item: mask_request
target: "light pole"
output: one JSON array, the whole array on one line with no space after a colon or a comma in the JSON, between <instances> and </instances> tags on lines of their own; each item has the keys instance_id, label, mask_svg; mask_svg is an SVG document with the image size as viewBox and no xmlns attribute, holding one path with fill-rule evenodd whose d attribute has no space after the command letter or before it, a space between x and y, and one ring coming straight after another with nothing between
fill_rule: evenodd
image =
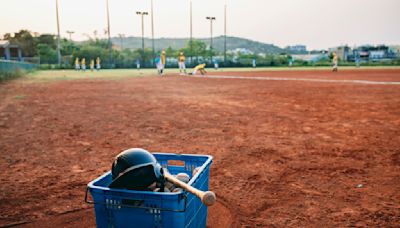
<instances>
[{"instance_id":1,"label":"light pole","mask_svg":"<svg viewBox=\"0 0 400 228\"><path fill-rule=\"evenodd\" d=\"M227 48L227 6L225 3L224 12L224 18L225 16L224 21L224 65L226 68L227 61L226 63L227 59L227 54L226 56Z\"/></svg>"},{"instance_id":2,"label":"light pole","mask_svg":"<svg viewBox=\"0 0 400 228\"><path fill-rule=\"evenodd\" d=\"M123 39L125 36L125 34L118 34L118 35L120 39L121 46L121 50L123 50Z\"/></svg>"},{"instance_id":3,"label":"light pole","mask_svg":"<svg viewBox=\"0 0 400 228\"><path fill-rule=\"evenodd\" d=\"M193 52L193 32L192 28L193 24L192 17L192 1L190 1L190 42L189 40L190 44L190 64L192 64Z\"/></svg>"},{"instance_id":4,"label":"light pole","mask_svg":"<svg viewBox=\"0 0 400 228\"><path fill-rule=\"evenodd\" d=\"M143 67L145 64L145 54L144 39L144 16L149 14L147 13L149 12L143 12L137 11L136 14L140 16L141 16L142 28L142 55Z\"/></svg>"},{"instance_id":5,"label":"light pole","mask_svg":"<svg viewBox=\"0 0 400 228\"><path fill-rule=\"evenodd\" d=\"M72 34L74 34L74 31L70 31L68 30L65 32L69 34L69 38L71 42L72 40Z\"/></svg>"},{"instance_id":6,"label":"light pole","mask_svg":"<svg viewBox=\"0 0 400 228\"><path fill-rule=\"evenodd\" d=\"M154 61L155 57L155 45L154 41L155 43L154 38L154 13L153 4L153 0L151 0L151 21L152 37L152 61Z\"/></svg>"},{"instance_id":7,"label":"light pole","mask_svg":"<svg viewBox=\"0 0 400 228\"><path fill-rule=\"evenodd\" d=\"M60 32L59 15L58 4L58 0L56 0L56 8L57 24L57 29L58 33L57 42L57 49L58 61L58 65L61 66L61 54L60 47L61 49L60 45L61 47L60 40Z\"/></svg>"},{"instance_id":8,"label":"light pole","mask_svg":"<svg viewBox=\"0 0 400 228\"><path fill-rule=\"evenodd\" d=\"M112 51L112 46L110 34L110 25L109 8L109 2L110 1L106 0L107 14L107 30L108 38L109 54L109 60L111 67L112 68L113 68Z\"/></svg>"},{"instance_id":9,"label":"light pole","mask_svg":"<svg viewBox=\"0 0 400 228\"><path fill-rule=\"evenodd\" d=\"M210 40L210 51L211 63L212 61L213 55L212 51L213 47L213 21L217 19L214 17L206 17L207 20L210 20L210 31L211 35Z\"/></svg>"}]
</instances>

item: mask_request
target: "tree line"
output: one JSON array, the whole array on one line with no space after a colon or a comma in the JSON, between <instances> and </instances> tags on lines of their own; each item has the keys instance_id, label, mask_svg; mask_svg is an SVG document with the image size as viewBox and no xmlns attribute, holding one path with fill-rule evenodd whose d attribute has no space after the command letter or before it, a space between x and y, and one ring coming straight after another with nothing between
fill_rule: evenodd
<instances>
[{"instance_id":1,"label":"tree line","mask_svg":"<svg viewBox=\"0 0 400 228\"><path fill-rule=\"evenodd\" d=\"M164 48L167 55L167 67L177 67L178 64L177 59L181 51L187 56L187 67L192 67L199 63L207 63L208 67L213 66L213 62L218 62L219 66L234 67L252 67L254 62L258 66L288 66L289 62L292 62L292 66L327 66L331 64L331 57L315 62L310 62L299 60L293 60L290 55L284 53L280 54L264 53L260 54L250 53L235 53L229 52L225 63L224 52L219 52L214 49L210 50L209 46L206 43L199 40L195 40L186 42L185 47L176 49L169 47ZM110 53L108 40L89 37L89 41L77 42L64 38L61 39L61 44L62 68L73 68L76 57L80 59L84 58L88 61L100 57L103 68L136 68L138 63L143 67L154 67L154 57L159 54L161 50L157 50L154 54L152 48L138 49L134 49L122 48L115 43ZM24 57L35 57L40 59L41 68L51 68L58 67L57 44L57 36L50 34L40 34L31 32L27 30L21 30L13 34L8 33L3 36L3 40L8 40L12 44L16 44L20 46ZM351 63L342 63L346 65Z\"/></svg>"}]
</instances>

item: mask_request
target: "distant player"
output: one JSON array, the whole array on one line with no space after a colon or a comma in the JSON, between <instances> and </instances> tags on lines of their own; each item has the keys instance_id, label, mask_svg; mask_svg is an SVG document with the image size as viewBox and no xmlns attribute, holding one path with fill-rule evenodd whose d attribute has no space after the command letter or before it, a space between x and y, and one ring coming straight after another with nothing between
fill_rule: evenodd
<instances>
[{"instance_id":1,"label":"distant player","mask_svg":"<svg viewBox=\"0 0 400 228\"><path fill-rule=\"evenodd\" d=\"M98 72L101 68L101 61L99 57L97 57L96 60L96 68Z\"/></svg>"},{"instance_id":2,"label":"distant player","mask_svg":"<svg viewBox=\"0 0 400 228\"><path fill-rule=\"evenodd\" d=\"M76 58L75 61L75 70L78 71L80 70L80 63L79 58Z\"/></svg>"},{"instance_id":3,"label":"distant player","mask_svg":"<svg viewBox=\"0 0 400 228\"><path fill-rule=\"evenodd\" d=\"M81 63L81 68L84 72L86 69L86 62L85 58L82 58Z\"/></svg>"},{"instance_id":4,"label":"distant player","mask_svg":"<svg viewBox=\"0 0 400 228\"><path fill-rule=\"evenodd\" d=\"M179 66L180 75L185 75L187 74L186 69L185 62L186 58L183 52L181 52L178 58L178 62Z\"/></svg>"},{"instance_id":5,"label":"distant player","mask_svg":"<svg viewBox=\"0 0 400 228\"><path fill-rule=\"evenodd\" d=\"M218 70L219 67L218 60L216 59L213 60L214 65L214 69L217 70Z\"/></svg>"},{"instance_id":6,"label":"distant player","mask_svg":"<svg viewBox=\"0 0 400 228\"><path fill-rule=\"evenodd\" d=\"M293 65L293 60L292 56L289 55L288 58L288 65L290 69Z\"/></svg>"},{"instance_id":7,"label":"distant player","mask_svg":"<svg viewBox=\"0 0 400 228\"><path fill-rule=\"evenodd\" d=\"M161 60L160 56L156 56L154 60L154 62L156 66L158 74L161 75Z\"/></svg>"},{"instance_id":8,"label":"distant player","mask_svg":"<svg viewBox=\"0 0 400 228\"><path fill-rule=\"evenodd\" d=\"M137 70L140 70L140 61L138 58L136 61Z\"/></svg>"},{"instance_id":9,"label":"distant player","mask_svg":"<svg viewBox=\"0 0 400 228\"><path fill-rule=\"evenodd\" d=\"M333 67L332 71L335 72L339 71L338 70L338 58L336 52L334 52L333 55L332 64L333 62Z\"/></svg>"},{"instance_id":10,"label":"distant player","mask_svg":"<svg viewBox=\"0 0 400 228\"><path fill-rule=\"evenodd\" d=\"M197 71L200 71L201 75L205 75L203 74L207 73L205 69L206 64L202 63L204 64L200 64L196 66L191 74L192 75L196 75Z\"/></svg>"},{"instance_id":11,"label":"distant player","mask_svg":"<svg viewBox=\"0 0 400 228\"><path fill-rule=\"evenodd\" d=\"M160 59L160 75L163 75L164 73L164 71L166 63L166 53L164 50L161 52Z\"/></svg>"},{"instance_id":12,"label":"distant player","mask_svg":"<svg viewBox=\"0 0 400 228\"><path fill-rule=\"evenodd\" d=\"M90 62L90 70L93 71L94 71L95 63L94 64L94 59L91 59Z\"/></svg>"}]
</instances>

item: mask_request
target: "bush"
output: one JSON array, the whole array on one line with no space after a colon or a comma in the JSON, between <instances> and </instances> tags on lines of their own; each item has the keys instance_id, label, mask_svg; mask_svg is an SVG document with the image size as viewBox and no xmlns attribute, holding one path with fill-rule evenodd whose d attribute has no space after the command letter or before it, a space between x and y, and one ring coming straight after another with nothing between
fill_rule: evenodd
<instances>
[{"instance_id":1,"label":"bush","mask_svg":"<svg viewBox=\"0 0 400 228\"><path fill-rule=\"evenodd\" d=\"M14 79L20 77L26 73L26 71L19 68L18 68L14 71L5 71L7 72L0 71L0 83L5 81L8 80Z\"/></svg>"}]
</instances>

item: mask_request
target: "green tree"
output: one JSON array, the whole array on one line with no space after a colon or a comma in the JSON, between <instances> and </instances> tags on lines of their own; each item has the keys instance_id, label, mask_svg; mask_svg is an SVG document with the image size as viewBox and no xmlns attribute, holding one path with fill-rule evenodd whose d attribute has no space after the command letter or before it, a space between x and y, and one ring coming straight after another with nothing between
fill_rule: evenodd
<instances>
[{"instance_id":1,"label":"green tree","mask_svg":"<svg viewBox=\"0 0 400 228\"><path fill-rule=\"evenodd\" d=\"M50 48L55 49L57 48L57 44L56 40L55 35L49 34L43 34L36 37L35 42L38 44L47 44Z\"/></svg>"},{"instance_id":2,"label":"green tree","mask_svg":"<svg viewBox=\"0 0 400 228\"><path fill-rule=\"evenodd\" d=\"M65 55L69 56L74 54L75 52L79 51L80 47L77 43L74 42L66 39L62 39L61 42L61 55L65 56Z\"/></svg>"},{"instance_id":3,"label":"green tree","mask_svg":"<svg viewBox=\"0 0 400 228\"><path fill-rule=\"evenodd\" d=\"M35 43L36 44L35 40L30 31L26 30L20 30L20 31L16 33L15 32L13 38L9 33L4 35L4 38L9 41L10 41L11 44L15 44L19 46L22 50L23 55L28 57L32 57L36 55L37 52Z\"/></svg>"},{"instance_id":4,"label":"green tree","mask_svg":"<svg viewBox=\"0 0 400 228\"><path fill-rule=\"evenodd\" d=\"M151 66L151 65L153 61L153 54L152 49L148 48L145 48L144 52L144 54L142 49L138 49L134 50L133 54L135 58L135 64L137 60L140 60L143 67Z\"/></svg>"},{"instance_id":5,"label":"green tree","mask_svg":"<svg viewBox=\"0 0 400 228\"><path fill-rule=\"evenodd\" d=\"M169 47L165 50L166 52L167 57L175 57L177 58L179 54L179 50L175 49L171 48L173 47Z\"/></svg>"},{"instance_id":6,"label":"green tree","mask_svg":"<svg viewBox=\"0 0 400 228\"><path fill-rule=\"evenodd\" d=\"M191 43L189 40L186 44L184 48L180 50L180 51L184 52L187 57L192 56L194 59L194 63L196 63L199 61L198 57L205 57L207 54L207 47L206 43L203 42L198 40L193 40L192 43L192 50L191 47Z\"/></svg>"},{"instance_id":7,"label":"green tree","mask_svg":"<svg viewBox=\"0 0 400 228\"><path fill-rule=\"evenodd\" d=\"M46 44L38 44L37 48L38 50L38 56L39 54L41 64L53 64L57 63L57 55L56 51Z\"/></svg>"}]
</instances>

